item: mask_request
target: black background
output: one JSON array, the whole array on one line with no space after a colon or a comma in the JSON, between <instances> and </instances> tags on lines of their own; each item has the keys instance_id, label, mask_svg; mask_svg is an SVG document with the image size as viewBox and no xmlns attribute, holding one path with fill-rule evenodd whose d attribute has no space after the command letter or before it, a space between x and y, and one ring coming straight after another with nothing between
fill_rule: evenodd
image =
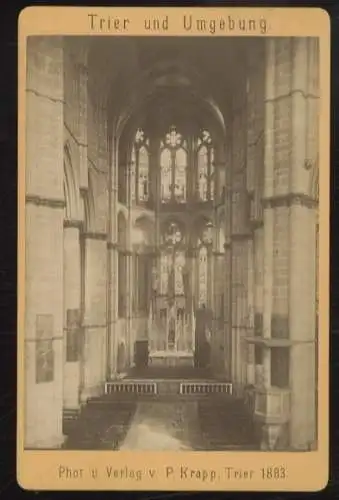
<instances>
[{"instance_id":1,"label":"black background","mask_svg":"<svg viewBox=\"0 0 339 500\"><path fill-rule=\"evenodd\" d=\"M334 0L320 2L314 1L262 1L252 2L244 0L232 1L167 2L163 1L145 3L103 2L99 6L190 6L210 7L214 6L285 7L321 7L328 11L331 18L331 188L331 277L330 291L331 343L330 376L331 380L330 463L330 480L326 489L318 493L252 493L248 494L227 492L223 493L104 492L28 492L21 490L16 481L16 321L17 299L17 103L17 20L20 10L29 5L49 5L98 6L95 2L56 2L52 4L47 2L12 2L4 0L0 5L0 197L0 408L0 499L25 498L92 498L100 496L104 498L149 499L149 500L178 498L226 499L243 497L278 500L285 498L293 499L306 498L339 498L339 416L338 407L339 391L338 387L339 369L339 288L337 284L339 275L339 255L337 231L339 227L338 208L339 183L336 178L339 173L339 49L339 4ZM319 332L327 336L329 332Z\"/></svg>"}]
</instances>

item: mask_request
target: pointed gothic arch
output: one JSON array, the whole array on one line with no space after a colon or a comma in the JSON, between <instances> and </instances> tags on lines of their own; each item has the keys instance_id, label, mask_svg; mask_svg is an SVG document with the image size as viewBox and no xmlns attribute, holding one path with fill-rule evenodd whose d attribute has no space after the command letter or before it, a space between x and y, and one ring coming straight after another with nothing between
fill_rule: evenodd
<instances>
[{"instance_id":1,"label":"pointed gothic arch","mask_svg":"<svg viewBox=\"0 0 339 500\"><path fill-rule=\"evenodd\" d=\"M64 159L63 163L64 171L64 182L63 184L65 200L65 218L69 220L77 220L80 218L79 207L79 190L76 177L74 170L70 148L69 144L67 142L64 146Z\"/></svg>"},{"instance_id":2,"label":"pointed gothic arch","mask_svg":"<svg viewBox=\"0 0 339 500\"><path fill-rule=\"evenodd\" d=\"M94 201L93 186L92 177L90 171L88 173L88 188L82 191L83 202L84 206L84 221L85 231L89 232L95 229L95 206Z\"/></svg>"}]
</instances>

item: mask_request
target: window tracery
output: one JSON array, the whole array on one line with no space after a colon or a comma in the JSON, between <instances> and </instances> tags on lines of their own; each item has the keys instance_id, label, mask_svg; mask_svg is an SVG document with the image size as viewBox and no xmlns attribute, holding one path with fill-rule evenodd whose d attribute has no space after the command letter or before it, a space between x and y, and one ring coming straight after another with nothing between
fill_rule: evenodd
<instances>
[{"instance_id":1,"label":"window tracery","mask_svg":"<svg viewBox=\"0 0 339 500\"><path fill-rule=\"evenodd\" d=\"M139 128L136 132L133 145L131 156L130 181L131 202L144 203L149 201L149 186L150 182L149 175L149 140L146 136L143 130Z\"/></svg>"},{"instance_id":2,"label":"window tracery","mask_svg":"<svg viewBox=\"0 0 339 500\"><path fill-rule=\"evenodd\" d=\"M192 143L179 132L173 124L160 142L160 168L161 172L160 195L162 203L186 203L188 195L187 191L189 167L189 158L196 158L197 171L196 175L196 196L199 201L206 202L214 199L215 184L214 147L211 135L207 129L203 129L199 135L190 139L194 139ZM132 203L147 203L150 198L150 158L149 139L142 128L138 128L135 135L131 154L130 177L130 190Z\"/></svg>"},{"instance_id":3,"label":"window tracery","mask_svg":"<svg viewBox=\"0 0 339 500\"><path fill-rule=\"evenodd\" d=\"M200 226L198 241L198 294L199 308L204 304L206 305L208 300L209 292L209 275L210 271L209 264L209 258L210 250L213 240L213 227L211 221L204 221Z\"/></svg>"},{"instance_id":4,"label":"window tracery","mask_svg":"<svg viewBox=\"0 0 339 500\"><path fill-rule=\"evenodd\" d=\"M207 284L208 272L208 254L207 249L205 245L204 245L199 248L199 261L198 265L199 269L199 281L198 279L199 287L199 306L207 303L207 298L208 288Z\"/></svg>"},{"instance_id":5,"label":"window tracery","mask_svg":"<svg viewBox=\"0 0 339 500\"><path fill-rule=\"evenodd\" d=\"M199 200L205 202L214 199L214 150L211 136L208 130L204 129L198 139L197 157L198 171L198 194Z\"/></svg>"},{"instance_id":6,"label":"window tracery","mask_svg":"<svg viewBox=\"0 0 339 500\"><path fill-rule=\"evenodd\" d=\"M186 202L187 194L187 172L188 160L187 143L181 134L177 132L176 126L172 126L161 142L160 166L161 170L161 199L163 203L167 203L173 201L177 203L182 203Z\"/></svg>"},{"instance_id":7,"label":"window tracery","mask_svg":"<svg viewBox=\"0 0 339 500\"><path fill-rule=\"evenodd\" d=\"M186 262L185 252L182 245L184 239L184 235L182 230L176 222L170 222L165 228L163 232L163 248L161 254L161 262L160 266L161 270L160 284L161 294L166 295L184 295L184 285L183 274Z\"/></svg>"}]
</instances>

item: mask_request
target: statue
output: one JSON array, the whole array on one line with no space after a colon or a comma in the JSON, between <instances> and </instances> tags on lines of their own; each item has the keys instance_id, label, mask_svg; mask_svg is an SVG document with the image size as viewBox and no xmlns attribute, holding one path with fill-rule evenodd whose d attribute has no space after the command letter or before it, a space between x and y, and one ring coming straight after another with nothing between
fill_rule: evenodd
<instances>
[{"instance_id":1,"label":"statue","mask_svg":"<svg viewBox=\"0 0 339 500\"><path fill-rule=\"evenodd\" d=\"M186 301L186 312L190 311L191 307L190 308L191 302L191 293L190 278L191 278L189 266L188 265L186 261L185 264L182 269L182 278L184 293Z\"/></svg>"},{"instance_id":2,"label":"statue","mask_svg":"<svg viewBox=\"0 0 339 500\"><path fill-rule=\"evenodd\" d=\"M202 307L198 308L196 312L195 337L196 344L195 349L195 366L201 368L207 368L210 362L211 339L212 325L212 312L210 308L206 308L205 304L202 304Z\"/></svg>"},{"instance_id":3,"label":"statue","mask_svg":"<svg viewBox=\"0 0 339 500\"><path fill-rule=\"evenodd\" d=\"M175 275L174 268L171 266L168 277L168 287L167 292L168 300L169 302L173 301L174 303L175 295Z\"/></svg>"},{"instance_id":4,"label":"statue","mask_svg":"<svg viewBox=\"0 0 339 500\"><path fill-rule=\"evenodd\" d=\"M176 310L175 303L174 299L170 299L169 304L169 313L168 320L169 318L168 329L168 345L171 350L175 347L176 335Z\"/></svg>"},{"instance_id":5,"label":"statue","mask_svg":"<svg viewBox=\"0 0 339 500\"><path fill-rule=\"evenodd\" d=\"M159 286L159 280L158 273L156 267L153 267L152 272L152 291L154 295L157 291Z\"/></svg>"}]
</instances>

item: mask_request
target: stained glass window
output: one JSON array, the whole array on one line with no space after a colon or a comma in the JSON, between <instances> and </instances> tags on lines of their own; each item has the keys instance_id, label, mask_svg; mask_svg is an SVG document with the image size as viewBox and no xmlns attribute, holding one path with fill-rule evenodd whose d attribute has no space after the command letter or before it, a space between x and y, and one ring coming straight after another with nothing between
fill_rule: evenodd
<instances>
[{"instance_id":1,"label":"stained glass window","mask_svg":"<svg viewBox=\"0 0 339 500\"><path fill-rule=\"evenodd\" d=\"M208 151L206 146L202 145L198 151L198 172L199 180L198 178L199 186L199 199L202 201L208 201Z\"/></svg>"},{"instance_id":2,"label":"stained glass window","mask_svg":"<svg viewBox=\"0 0 339 500\"><path fill-rule=\"evenodd\" d=\"M185 253L181 244L183 242L184 236L182 229L177 222L171 220L164 229L162 235L162 244L164 245L161 256L161 294L168 295L180 295L184 294L184 290L183 271L185 267Z\"/></svg>"},{"instance_id":3,"label":"stained glass window","mask_svg":"<svg viewBox=\"0 0 339 500\"><path fill-rule=\"evenodd\" d=\"M199 250L199 268L198 272L199 278L198 283L199 281L199 306L206 304L207 300L207 296L208 274L208 252L206 246L201 246Z\"/></svg>"},{"instance_id":4,"label":"stained glass window","mask_svg":"<svg viewBox=\"0 0 339 500\"><path fill-rule=\"evenodd\" d=\"M176 151L175 160L175 173L174 194L175 200L180 203L184 203L186 200L186 179L187 155L186 151L182 148L181 148Z\"/></svg>"},{"instance_id":5,"label":"stained glass window","mask_svg":"<svg viewBox=\"0 0 339 500\"><path fill-rule=\"evenodd\" d=\"M126 282L127 274L127 260L125 252L126 250L126 221L124 215L121 213L119 213L118 218L118 278L117 282L118 294L118 317L125 317L126 313L127 281Z\"/></svg>"},{"instance_id":6,"label":"stained glass window","mask_svg":"<svg viewBox=\"0 0 339 500\"><path fill-rule=\"evenodd\" d=\"M201 231L201 235L200 237L201 243L209 245L212 244L213 240L213 225L210 221L206 221L203 226Z\"/></svg>"},{"instance_id":7,"label":"stained glass window","mask_svg":"<svg viewBox=\"0 0 339 500\"><path fill-rule=\"evenodd\" d=\"M161 256L161 268L160 289L162 295L167 295L169 292L169 278L170 274L174 271L174 291L175 295L183 295L184 293L183 271L185 266L185 251L175 250L169 252L165 250Z\"/></svg>"},{"instance_id":8,"label":"stained glass window","mask_svg":"<svg viewBox=\"0 0 339 500\"><path fill-rule=\"evenodd\" d=\"M166 295L168 290L168 279L169 275L170 257L172 256L165 252L163 252L161 256L160 264L161 268L160 285L160 292L162 295Z\"/></svg>"},{"instance_id":9,"label":"stained glass window","mask_svg":"<svg viewBox=\"0 0 339 500\"><path fill-rule=\"evenodd\" d=\"M188 160L187 151L187 146L181 134L177 132L176 128L173 125L165 136L164 140L161 144L162 149L160 158L161 172L161 198L163 203L174 201L178 203L184 203L186 200L187 178L187 164Z\"/></svg>"},{"instance_id":10,"label":"stained glass window","mask_svg":"<svg viewBox=\"0 0 339 500\"><path fill-rule=\"evenodd\" d=\"M225 249L226 238L225 237L225 223L224 216L219 219L219 225L218 229L219 237L218 242L219 248L219 252L221 252L223 253Z\"/></svg>"},{"instance_id":11,"label":"stained glass window","mask_svg":"<svg viewBox=\"0 0 339 500\"><path fill-rule=\"evenodd\" d=\"M138 188L138 197L139 201L144 201L144 202L148 201L149 197L149 181L148 177L149 173L149 158L147 149L143 145L139 150L139 165Z\"/></svg>"},{"instance_id":12,"label":"stained glass window","mask_svg":"<svg viewBox=\"0 0 339 500\"><path fill-rule=\"evenodd\" d=\"M137 129L135 137L131 157L130 179L131 199L132 202L147 202L149 199L149 185L150 181L149 176L149 141L142 129Z\"/></svg>"},{"instance_id":13,"label":"stained glass window","mask_svg":"<svg viewBox=\"0 0 339 500\"><path fill-rule=\"evenodd\" d=\"M173 246L181 241L183 236L181 230L179 226L176 222L171 222L166 228L164 232L163 238L164 242L165 243Z\"/></svg>"},{"instance_id":14,"label":"stained glass window","mask_svg":"<svg viewBox=\"0 0 339 500\"><path fill-rule=\"evenodd\" d=\"M166 139L165 137L166 143L166 144L173 148L180 145L182 140L182 135L177 132L175 127L173 125L170 129L169 133L166 134Z\"/></svg>"},{"instance_id":15,"label":"stained glass window","mask_svg":"<svg viewBox=\"0 0 339 500\"><path fill-rule=\"evenodd\" d=\"M168 202L171 200L171 196L172 190L171 191L172 181L172 165L171 167L172 161L171 154L170 150L166 148L162 151L161 156L161 198L163 202Z\"/></svg>"},{"instance_id":16,"label":"stained glass window","mask_svg":"<svg viewBox=\"0 0 339 500\"><path fill-rule=\"evenodd\" d=\"M209 161L210 159L209 170L209 177L210 185L209 189L210 195L210 199L212 200L214 199L215 187L215 177L214 158L214 150L211 146L210 151L210 156Z\"/></svg>"},{"instance_id":17,"label":"stained glass window","mask_svg":"<svg viewBox=\"0 0 339 500\"><path fill-rule=\"evenodd\" d=\"M177 251L175 254L175 293L176 295L180 295L184 294L183 272L183 270L185 266L185 253L182 251Z\"/></svg>"},{"instance_id":18,"label":"stained glass window","mask_svg":"<svg viewBox=\"0 0 339 500\"><path fill-rule=\"evenodd\" d=\"M198 263L197 261L198 268L197 272L198 276L198 289L199 305L201 306L206 303L209 295L209 275L210 271L209 264L210 251L213 240L214 229L212 222L208 220L201 220L200 222L198 242Z\"/></svg>"},{"instance_id":19,"label":"stained glass window","mask_svg":"<svg viewBox=\"0 0 339 500\"><path fill-rule=\"evenodd\" d=\"M214 196L214 150L210 134L207 130L203 130L198 140L197 160L198 166L198 195L200 200L203 201L213 200Z\"/></svg>"},{"instance_id":20,"label":"stained glass window","mask_svg":"<svg viewBox=\"0 0 339 500\"><path fill-rule=\"evenodd\" d=\"M137 159L135 146L133 146L131 158L130 173L130 185L131 201L135 203L136 197L136 163Z\"/></svg>"}]
</instances>

